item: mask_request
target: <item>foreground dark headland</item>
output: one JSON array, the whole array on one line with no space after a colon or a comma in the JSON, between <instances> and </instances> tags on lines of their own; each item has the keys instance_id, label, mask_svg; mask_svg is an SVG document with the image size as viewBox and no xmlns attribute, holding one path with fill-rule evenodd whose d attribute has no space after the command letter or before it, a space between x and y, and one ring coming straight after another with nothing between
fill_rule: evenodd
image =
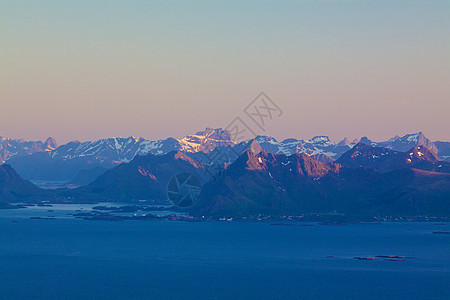
<instances>
[{"instance_id":1,"label":"foreground dark headland","mask_svg":"<svg viewBox=\"0 0 450 300\"><path fill-rule=\"evenodd\" d=\"M73 167L79 163L85 167L88 161L99 161L102 153L105 161L112 160L116 154L108 147L100 153L93 150L102 148L103 143L97 143L97 147L86 149L89 145L61 146L53 150L38 152L11 160L12 166L5 164L0 167L0 206L7 207L12 203L36 203L43 201L58 203L119 202L161 204L169 204L167 197L167 186L170 179L180 173L195 175L203 185L198 203L186 210L193 217L231 217L238 218L261 215L276 218L283 216L317 215L353 217L410 216L425 216L446 217L450 216L450 162L445 161L435 153L445 153L420 133L390 140L382 143L373 143L366 138L355 144L344 141L336 145L324 137L317 137L307 142L290 139L280 142L267 137L259 137L248 142L234 143L227 131L208 129L180 141L172 139L152 143L134 139L134 154L118 165L92 164L90 168L75 174ZM14 165L21 169L28 164L33 171L29 174L39 172L45 177L49 170L60 170L63 175L72 169L72 187L49 190L40 189L16 173ZM75 188L75 181L84 182L82 186ZM92 156L86 155L86 151L92 151ZM115 143L117 149L125 147ZM65 153L65 159L61 159L61 153Z\"/></svg>"}]
</instances>

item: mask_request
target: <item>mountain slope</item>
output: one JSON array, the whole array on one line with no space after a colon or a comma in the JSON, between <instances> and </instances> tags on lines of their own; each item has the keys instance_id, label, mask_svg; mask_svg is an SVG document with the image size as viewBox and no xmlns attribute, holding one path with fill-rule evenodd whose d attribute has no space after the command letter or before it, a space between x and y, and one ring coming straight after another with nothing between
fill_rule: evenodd
<instances>
[{"instance_id":1,"label":"mountain slope","mask_svg":"<svg viewBox=\"0 0 450 300\"><path fill-rule=\"evenodd\" d=\"M443 160L450 161L450 142L446 142L438 141L433 143L437 146L436 147L438 152L439 157L443 159Z\"/></svg>"},{"instance_id":2,"label":"mountain slope","mask_svg":"<svg viewBox=\"0 0 450 300\"><path fill-rule=\"evenodd\" d=\"M117 166L101 175L98 178L88 185L75 190L76 196L81 199L88 198L111 201L133 201L144 200L153 201L159 203L167 201L167 185L170 179L177 174L184 173L195 174L203 183L206 179L204 172L204 168L202 164L192 159L183 153L178 151L173 151L165 155L157 156L150 154L146 156L136 156L131 162Z\"/></svg>"},{"instance_id":3,"label":"mountain slope","mask_svg":"<svg viewBox=\"0 0 450 300\"><path fill-rule=\"evenodd\" d=\"M73 180L70 181L69 184L75 186L79 186L86 185L92 182L107 171L108 171L108 169L100 166L95 168L89 169L80 170Z\"/></svg>"},{"instance_id":4,"label":"mountain slope","mask_svg":"<svg viewBox=\"0 0 450 300\"><path fill-rule=\"evenodd\" d=\"M21 201L26 200L32 197L40 195L43 191L41 190L30 182L23 179L18 175L10 165L5 164L0 166L0 202L8 202Z\"/></svg>"}]
</instances>

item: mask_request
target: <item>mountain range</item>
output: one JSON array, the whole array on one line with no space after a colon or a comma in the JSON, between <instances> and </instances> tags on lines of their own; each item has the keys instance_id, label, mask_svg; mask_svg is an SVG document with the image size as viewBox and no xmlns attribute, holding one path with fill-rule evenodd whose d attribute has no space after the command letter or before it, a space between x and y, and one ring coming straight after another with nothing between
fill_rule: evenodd
<instances>
[{"instance_id":1,"label":"mountain range","mask_svg":"<svg viewBox=\"0 0 450 300\"><path fill-rule=\"evenodd\" d=\"M335 162L325 164L304 153L296 153L292 155L274 154L262 151L247 150L214 181L210 181L203 187L199 204L190 213L199 216L204 215L240 217L262 214L267 215L295 215L301 213L311 213L338 212L352 215L414 215L427 214L445 216L450 215L450 163L442 161L426 147L415 147L406 152L399 152L384 148L359 143L343 155Z\"/></svg>"},{"instance_id":2,"label":"mountain range","mask_svg":"<svg viewBox=\"0 0 450 300\"><path fill-rule=\"evenodd\" d=\"M216 168L223 168L225 164L231 164L241 152L249 148L251 141L236 143L226 130L207 128L206 129L180 139L170 138L154 141L133 137L123 138L117 137L88 142L73 141L57 147L55 140L50 138L45 142L29 142L21 140L2 139L0 146L1 160L11 165L23 178L33 181L58 181L71 182L75 184L87 184L107 170L120 164L130 162L134 157L151 154L158 155L164 155L172 151L180 151L201 162L206 166L212 165ZM305 153L324 163L330 163L340 158L342 154L353 148L358 142L377 147L382 147L396 151L406 151L416 146L424 146L444 160L450 160L450 142L432 142L420 132L413 134L408 134L402 137L395 137L383 142L374 142L365 137L351 142L346 138L338 143L333 142L327 136L317 136L307 140L291 138L279 141L269 136L258 136L254 139L267 153L290 155L297 153Z\"/></svg>"},{"instance_id":3,"label":"mountain range","mask_svg":"<svg viewBox=\"0 0 450 300\"><path fill-rule=\"evenodd\" d=\"M336 162L346 167L353 168L357 168L362 167L370 169L374 169L382 173L385 173L401 169L412 168L435 172L439 172L450 173L450 169L449 168L450 162L443 162L439 157L426 147L422 146L416 146L405 152L397 151L381 147L376 147L361 143L360 143L342 155Z\"/></svg>"},{"instance_id":4,"label":"mountain range","mask_svg":"<svg viewBox=\"0 0 450 300\"><path fill-rule=\"evenodd\" d=\"M21 139L13 139L2 137L0 135L0 163L4 163L9 160L15 157L21 157L25 156L30 155L37 152L49 152L57 148L57 144L54 138L50 137L44 142L40 141L28 141Z\"/></svg>"},{"instance_id":5,"label":"mountain range","mask_svg":"<svg viewBox=\"0 0 450 300\"><path fill-rule=\"evenodd\" d=\"M159 155L163 155L173 151L179 151L187 153L192 153L200 151L208 151L217 147L235 144L225 130L208 128L204 131L200 131L193 135L189 135L179 140L172 138L168 138L163 140L151 141L141 138L134 137L122 138L118 137L98 140L91 142L83 142L75 141L62 145L51 151L42 151L34 153L10 158L7 163L13 166L16 171L23 177L29 180L66 181L71 181L78 177L76 181L86 181L82 174L89 174L86 170L103 168L105 170L130 161L135 157L150 154Z\"/></svg>"},{"instance_id":6,"label":"mountain range","mask_svg":"<svg viewBox=\"0 0 450 300\"><path fill-rule=\"evenodd\" d=\"M91 182L79 188L71 189L41 190L18 175L10 165L5 164L0 167L0 202L21 202L43 200L54 202L148 202L158 204L167 204L167 189L169 180L180 173L197 175L203 185L198 203L189 210L191 214L197 216L229 216L240 217L258 214L275 215L294 215L304 213L328 213L334 211L351 215L425 215L448 216L450 212L450 162L444 161L426 146L415 146L404 152L372 145L364 140L351 147L336 160L329 162L317 160L319 153L298 152L283 154L267 152L267 139L256 138L246 143L218 145L208 153L202 152L213 146L209 145L197 152L171 151L165 154L136 155L133 159L106 170ZM223 164L217 164L215 169L192 156L205 157L213 153L218 154L223 153ZM329 147L334 145L322 138L320 143ZM272 139L270 145L276 144Z\"/></svg>"}]
</instances>

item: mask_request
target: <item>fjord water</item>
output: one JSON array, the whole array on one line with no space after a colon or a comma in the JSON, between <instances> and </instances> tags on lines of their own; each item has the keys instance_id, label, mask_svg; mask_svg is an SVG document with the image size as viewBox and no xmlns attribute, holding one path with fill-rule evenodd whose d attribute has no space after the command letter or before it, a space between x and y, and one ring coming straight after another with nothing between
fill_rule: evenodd
<instances>
[{"instance_id":1,"label":"fjord water","mask_svg":"<svg viewBox=\"0 0 450 300\"><path fill-rule=\"evenodd\" d=\"M443 223L392 223L333 226L313 224L297 224L293 226L275 226L268 223L244 222L209 222L127 221L119 222L82 220L68 217L49 220L30 219L26 209L0 211L0 299L115 299L119 298L150 299L329 299L450 299L450 235L431 233L435 231L450 230L450 225ZM373 256L377 255L400 255L412 257L403 261L388 261L381 258L374 260L354 260L355 256Z\"/></svg>"}]
</instances>

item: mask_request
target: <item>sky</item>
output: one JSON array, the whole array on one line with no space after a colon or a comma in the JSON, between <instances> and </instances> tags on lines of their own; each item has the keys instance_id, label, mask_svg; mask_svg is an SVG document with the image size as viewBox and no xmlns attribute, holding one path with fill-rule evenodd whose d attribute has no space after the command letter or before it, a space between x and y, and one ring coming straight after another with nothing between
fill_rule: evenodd
<instances>
[{"instance_id":1,"label":"sky","mask_svg":"<svg viewBox=\"0 0 450 300\"><path fill-rule=\"evenodd\" d=\"M283 111L282 115L266 122L265 131L254 130L256 134L268 134L280 140L288 137L309 138L318 135L327 135L333 140L366 136L376 141L386 140L392 136L421 131L432 140L450 140L450 1L383 0L213 1L43 1L1 0L0 8L0 136L38 140L53 136L60 144L73 140L83 141L115 136L140 136L150 139L173 137L179 138L207 127L226 127L263 90Z\"/></svg>"}]
</instances>

